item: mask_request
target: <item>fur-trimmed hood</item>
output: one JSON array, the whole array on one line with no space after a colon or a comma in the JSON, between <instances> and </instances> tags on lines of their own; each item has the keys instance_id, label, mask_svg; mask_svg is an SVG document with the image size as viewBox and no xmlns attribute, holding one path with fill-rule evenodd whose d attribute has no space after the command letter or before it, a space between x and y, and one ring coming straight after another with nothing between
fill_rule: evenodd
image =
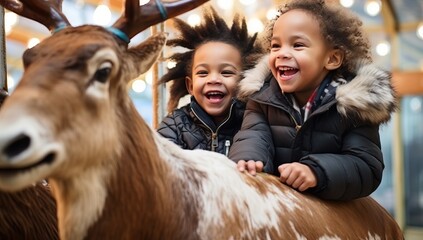
<instances>
[{"instance_id":1,"label":"fur-trimmed hood","mask_svg":"<svg viewBox=\"0 0 423 240\"><path fill-rule=\"evenodd\" d=\"M373 64L367 64L361 63L357 65L356 76L351 80L345 84L338 87L336 91L337 109L339 113L346 117L357 117L363 121L375 124L385 123L390 120L391 114L397 109L398 101L397 97L391 82L391 73L381 69ZM238 100L246 101L251 95L261 89L267 76L271 73L268 64L268 55L265 55L258 63L255 67L245 72L244 77L239 84Z\"/></svg>"}]
</instances>

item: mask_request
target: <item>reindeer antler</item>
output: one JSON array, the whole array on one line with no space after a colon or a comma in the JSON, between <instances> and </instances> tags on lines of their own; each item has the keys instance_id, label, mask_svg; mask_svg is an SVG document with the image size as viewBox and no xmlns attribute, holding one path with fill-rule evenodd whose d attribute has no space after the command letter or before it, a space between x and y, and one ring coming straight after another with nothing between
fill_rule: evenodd
<instances>
[{"instance_id":1,"label":"reindeer antler","mask_svg":"<svg viewBox=\"0 0 423 240\"><path fill-rule=\"evenodd\" d=\"M193 0L167 1L167 2L159 0L150 0L150 2L142 6L139 6L139 0L127 0L125 4L125 10L121 17L113 24L113 27L118 29L125 33L129 39L130 39L142 31L149 27L173 17L186 12L195 8L208 1L209 0Z\"/></svg>"},{"instance_id":2,"label":"reindeer antler","mask_svg":"<svg viewBox=\"0 0 423 240\"><path fill-rule=\"evenodd\" d=\"M151 26L178 15L193 9L208 1L209 0L184 0L163 2L160 0L150 0L150 2L142 6L139 5L139 0L127 0L125 3L125 10L121 17L117 20L109 30L113 32L118 37L127 42L133 37L140 32ZM36 21L44 25L52 32L70 25L68 20L62 11L62 0L0 0L0 4L7 9L20 15Z\"/></svg>"},{"instance_id":3,"label":"reindeer antler","mask_svg":"<svg viewBox=\"0 0 423 240\"><path fill-rule=\"evenodd\" d=\"M70 25L68 20L62 11L62 0L45 0L41 1L27 0L0 0L0 5L7 9L16 13L17 14L33 20L39 22L45 26L52 32L56 30Z\"/></svg>"}]
</instances>

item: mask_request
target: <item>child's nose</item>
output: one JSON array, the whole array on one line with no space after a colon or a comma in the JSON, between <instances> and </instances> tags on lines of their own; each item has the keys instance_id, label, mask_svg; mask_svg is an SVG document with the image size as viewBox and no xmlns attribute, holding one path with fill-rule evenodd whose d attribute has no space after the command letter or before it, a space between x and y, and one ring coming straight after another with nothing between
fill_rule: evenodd
<instances>
[{"instance_id":1,"label":"child's nose","mask_svg":"<svg viewBox=\"0 0 423 240\"><path fill-rule=\"evenodd\" d=\"M217 83L221 83L221 81L220 74L215 73L211 73L213 74L210 74L210 78L208 79L208 83L216 84Z\"/></svg>"},{"instance_id":2,"label":"child's nose","mask_svg":"<svg viewBox=\"0 0 423 240\"><path fill-rule=\"evenodd\" d=\"M278 52L278 56L277 57L279 58L288 59L292 57L292 55L290 49L286 47L281 47L283 48L280 48Z\"/></svg>"}]
</instances>

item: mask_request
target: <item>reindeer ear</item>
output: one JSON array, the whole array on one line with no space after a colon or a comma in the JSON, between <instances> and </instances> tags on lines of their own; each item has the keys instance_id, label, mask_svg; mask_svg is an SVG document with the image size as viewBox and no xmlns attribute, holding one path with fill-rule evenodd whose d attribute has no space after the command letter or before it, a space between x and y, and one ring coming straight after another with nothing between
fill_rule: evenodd
<instances>
[{"instance_id":1,"label":"reindeer ear","mask_svg":"<svg viewBox=\"0 0 423 240\"><path fill-rule=\"evenodd\" d=\"M147 40L136 46L132 47L128 50L131 57L133 61L130 61L135 64L133 68L135 70L131 74L132 79L144 73L155 63L159 56L166 42L167 34L162 32L148 38Z\"/></svg>"}]
</instances>

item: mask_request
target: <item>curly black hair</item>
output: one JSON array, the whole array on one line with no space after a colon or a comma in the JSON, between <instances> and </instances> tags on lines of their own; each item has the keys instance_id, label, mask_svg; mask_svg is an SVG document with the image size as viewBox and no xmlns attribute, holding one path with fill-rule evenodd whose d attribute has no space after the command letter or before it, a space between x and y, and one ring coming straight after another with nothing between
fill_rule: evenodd
<instances>
[{"instance_id":1,"label":"curly black hair","mask_svg":"<svg viewBox=\"0 0 423 240\"><path fill-rule=\"evenodd\" d=\"M162 84L173 81L170 90L170 96L168 104L168 112L173 111L178 105L180 98L188 94L185 83L185 77L191 75L192 69L192 61L195 51L204 44L210 42L221 42L229 44L240 50L243 70L252 68L264 53L264 48L256 41L257 37L257 33L249 35L245 18L241 18L239 14L235 15L231 28L219 14L211 7L203 9L203 20L201 24L196 26L191 26L184 21L178 18L174 19L175 27L179 34L177 38L168 40L167 46L180 47L187 49L187 51L175 53L167 58L176 63L175 67L168 70L166 74L161 77L159 84Z\"/></svg>"},{"instance_id":2,"label":"curly black hair","mask_svg":"<svg viewBox=\"0 0 423 240\"><path fill-rule=\"evenodd\" d=\"M270 40L272 35L274 23L278 18L280 16L292 10L297 9L305 11L312 15L319 23L322 36L335 48L340 49L344 54L344 59L342 65L335 71L338 75L346 77L354 73L358 63L365 61L366 62L371 62L372 60L369 40L362 28L363 22L352 12L337 4L331 4L327 3L323 0L293 0L285 4L279 5L279 13L277 18L276 18L269 23L266 35L266 44L270 49Z\"/></svg>"}]
</instances>

